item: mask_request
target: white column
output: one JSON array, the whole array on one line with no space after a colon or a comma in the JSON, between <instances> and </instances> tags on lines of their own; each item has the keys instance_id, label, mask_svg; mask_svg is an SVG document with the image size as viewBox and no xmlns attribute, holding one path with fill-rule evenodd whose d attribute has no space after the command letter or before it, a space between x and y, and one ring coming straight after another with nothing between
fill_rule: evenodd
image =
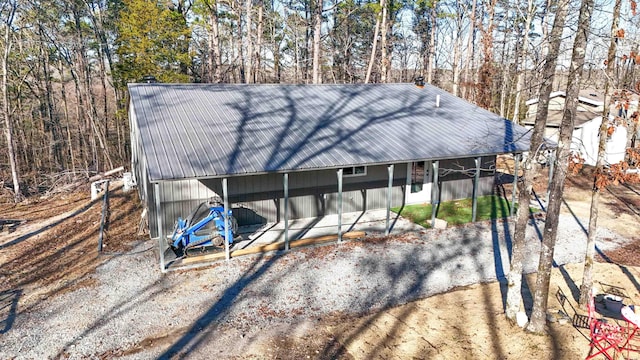
<instances>
[{"instance_id":1,"label":"white column","mask_svg":"<svg viewBox=\"0 0 640 360\"><path fill-rule=\"evenodd\" d=\"M225 251L225 257L228 262L230 259L230 254L229 241L231 236L230 231L230 225L228 215L229 204L228 201L228 183L227 178L223 178L222 181L224 209L223 208L224 213L223 216L225 227L225 237L224 241Z\"/></svg>"},{"instance_id":2,"label":"white column","mask_svg":"<svg viewBox=\"0 0 640 360\"><path fill-rule=\"evenodd\" d=\"M166 272L164 255L165 247L164 245L165 241L165 237L163 229L162 218L162 214L160 204L160 186L158 183L154 183L154 194L155 200L156 216L158 235L158 239L159 253L160 257L159 262L161 272Z\"/></svg>"},{"instance_id":3,"label":"white column","mask_svg":"<svg viewBox=\"0 0 640 360\"><path fill-rule=\"evenodd\" d=\"M431 198L432 210L431 227L434 228L435 226L435 222L437 206L439 195L440 190L438 185L439 167L439 160L437 160L432 162L433 172L433 182L431 190Z\"/></svg>"},{"instance_id":4,"label":"white column","mask_svg":"<svg viewBox=\"0 0 640 360\"><path fill-rule=\"evenodd\" d=\"M474 179L472 199L472 222L475 222L477 217L477 202L479 182L481 166L481 157L476 157L475 159L476 171L475 169Z\"/></svg>"},{"instance_id":5,"label":"white column","mask_svg":"<svg viewBox=\"0 0 640 360\"><path fill-rule=\"evenodd\" d=\"M285 238L285 251L289 251L289 226L288 222L289 218L288 204L289 198L289 183L288 185L289 174L285 173L283 176L284 194L284 224L285 228L284 232Z\"/></svg>"},{"instance_id":6,"label":"white column","mask_svg":"<svg viewBox=\"0 0 640 360\"><path fill-rule=\"evenodd\" d=\"M343 177L343 170L342 168L337 170L338 188L338 200L337 204L338 218L338 242L342 242L342 228L342 199Z\"/></svg>"},{"instance_id":7,"label":"white column","mask_svg":"<svg viewBox=\"0 0 640 360\"><path fill-rule=\"evenodd\" d=\"M385 235L389 235L390 231L390 211L392 199L392 191L393 181L394 165L392 164L388 166L388 184L387 199L386 220Z\"/></svg>"}]
</instances>

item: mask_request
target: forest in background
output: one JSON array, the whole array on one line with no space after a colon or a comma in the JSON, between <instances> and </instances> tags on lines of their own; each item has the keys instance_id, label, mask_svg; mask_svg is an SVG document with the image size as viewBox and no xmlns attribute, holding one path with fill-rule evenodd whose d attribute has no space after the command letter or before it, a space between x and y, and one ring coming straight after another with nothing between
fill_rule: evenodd
<instances>
[{"instance_id":1,"label":"forest in background","mask_svg":"<svg viewBox=\"0 0 640 360\"><path fill-rule=\"evenodd\" d=\"M284 0L60 0L56 2L35 0L4 0L0 6L0 116L0 183L6 188L13 188L12 176L17 177L22 195L34 194L129 163L129 139L126 84L152 75L161 82L341 84L411 82L416 76L480 106L516 121L524 118L526 100L537 96L551 27L557 6L553 0L401 0ZM607 51L611 39L612 1L596 1L588 36L583 87L604 88ZM620 21L623 33L616 33L617 49L612 88L636 89L638 37L634 1L625 1ZM579 1L570 6L553 87L562 91L566 85L573 37L576 33Z\"/></svg>"}]
</instances>

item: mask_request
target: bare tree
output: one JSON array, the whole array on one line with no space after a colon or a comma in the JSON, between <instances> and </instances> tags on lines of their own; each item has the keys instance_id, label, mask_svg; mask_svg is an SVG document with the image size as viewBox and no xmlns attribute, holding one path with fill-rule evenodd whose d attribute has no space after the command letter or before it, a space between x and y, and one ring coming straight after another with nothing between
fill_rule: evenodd
<instances>
[{"instance_id":1,"label":"bare tree","mask_svg":"<svg viewBox=\"0 0 640 360\"><path fill-rule=\"evenodd\" d=\"M391 27L390 24L393 22L389 21L388 9L388 5L386 4L382 9L382 13L381 34L380 32L381 40L381 56L380 81L385 84L388 80L388 75L391 69L391 63L389 51L388 38L388 33Z\"/></svg>"},{"instance_id":2,"label":"bare tree","mask_svg":"<svg viewBox=\"0 0 640 360\"><path fill-rule=\"evenodd\" d=\"M518 185L518 202L519 206L516 215L514 235L512 239L512 254L510 270L507 279L507 290L505 314L508 319L515 321L517 313L520 311L522 299L521 294L522 276L526 230L529 217L529 204L532 193L533 181L539 170L538 158L543 146L543 137L548 111L549 100L552 89L558 55L562 39L562 34L568 9L569 1L565 0L559 2L550 37L550 46L541 75L542 79L540 88L538 106L535 123L530 142L529 156L525 159L523 167L523 176Z\"/></svg>"},{"instance_id":3,"label":"bare tree","mask_svg":"<svg viewBox=\"0 0 640 360\"><path fill-rule=\"evenodd\" d=\"M556 167L552 177L549 192L549 202L547 208L547 216L544 229L539 263L534 291L534 299L532 315L527 330L534 332L541 333L545 331L547 305L553 257L557 236L558 221L562 199L563 190L569 163L570 149L575 119L582 74L584 63L587 38L590 28L591 14L595 0L584 0L581 5L579 15L577 32L573 47L572 58L570 66L563 117L560 128Z\"/></svg>"},{"instance_id":4,"label":"bare tree","mask_svg":"<svg viewBox=\"0 0 640 360\"><path fill-rule=\"evenodd\" d=\"M473 41L475 37L476 10L477 0L472 0L472 4L469 17L469 28L467 36L467 43L465 68L465 72L464 77L465 87L464 98L469 100L470 93L469 95L470 86L473 82L472 73L472 69L474 62L474 48Z\"/></svg>"},{"instance_id":5,"label":"bare tree","mask_svg":"<svg viewBox=\"0 0 640 360\"><path fill-rule=\"evenodd\" d=\"M493 60L494 26L495 9L497 0L490 0L487 7L487 14L486 14L488 23L487 28L482 30L483 35L482 38L484 61L480 68L479 79L478 96L477 101L478 105L488 110L492 110L493 100L492 94L493 92L493 81L495 69Z\"/></svg>"},{"instance_id":6,"label":"bare tree","mask_svg":"<svg viewBox=\"0 0 640 360\"><path fill-rule=\"evenodd\" d=\"M220 33L219 28L218 5L218 0L203 0L203 4L207 7L209 17L208 20L208 36L209 54L208 58L209 64L209 72L208 81L215 83L220 83L222 80L222 66L220 46Z\"/></svg>"},{"instance_id":7,"label":"bare tree","mask_svg":"<svg viewBox=\"0 0 640 360\"><path fill-rule=\"evenodd\" d=\"M596 169L592 191L587 246L585 258L582 282L580 289L580 297L579 302L581 306L586 306L590 296L590 292L593 285L593 267L595 252L595 245L598 215L598 210L600 194L600 188L597 182L598 176L602 176L604 168L604 157L605 157L609 110L609 102L605 100L602 116L602 120L599 132L599 140L598 153L596 163ZM617 41L616 33L618 30L621 7L621 0L616 0L613 11L613 16L611 30L611 38L608 50L604 98L608 99L611 84L610 80L613 74Z\"/></svg>"},{"instance_id":8,"label":"bare tree","mask_svg":"<svg viewBox=\"0 0 640 360\"><path fill-rule=\"evenodd\" d=\"M7 0L0 8L0 15L2 18L4 47L2 57L2 96L4 121L5 125L4 130L7 143L9 160L11 169L14 193L14 202L21 202L22 196L20 188L19 177L14 146L12 121L11 116L11 111L9 101L8 72L9 70L8 65L12 44L12 40L11 36L13 23L17 8L17 0Z\"/></svg>"},{"instance_id":9,"label":"bare tree","mask_svg":"<svg viewBox=\"0 0 640 360\"><path fill-rule=\"evenodd\" d=\"M528 54L530 29L535 13L534 3L533 0L528 0L526 15L525 14L524 34L521 49L518 55L519 61L514 62L517 70L519 64L526 63ZM516 81L515 99L514 104L514 111L512 120L517 123L519 123L520 111L520 106L523 88L524 77L526 72L523 70L516 72L518 73Z\"/></svg>"},{"instance_id":10,"label":"bare tree","mask_svg":"<svg viewBox=\"0 0 640 360\"><path fill-rule=\"evenodd\" d=\"M453 58L452 67L453 77L452 92L454 96L459 96L460 77L461 71L461 56L462 50L461 50L464 13L462 10L462 4L460 0L456 0L456 6L457 12L455 15L455 23L453 53Z\"/></svg>"},{"instance_id":11,"label":"bare tree","mask_svg":"<svg viewBox=\"0 0 640 360\"><path fill-rule=\"evenodd\" d=\"M323 7L323 0L315 0L315 6L313 16L313 45L312 76L313 84L318 84L321 82L320 77L320 62L321 40L322 19Z\"/></svg>"},{"instance_id":12,"label":"bare tree","mask_svg":"<svg viewBox=\"0 0 640 360\"><path fill-rule=\"evenodd\" d=\"M377 44L378 40L378 36L381 26L383 16L386 16L386 11L383 10L386 8L386 0L380 0L380 9L377 13L376 18L376 23L374 31L374 36L372 46L371 53L365 78L364 83L369 83L372 71L376 56Z\"/></svg>"},{"instance_id":13,"label":"bare tree","mask_svg":"<svg viewBox=\"0 0 640 360\"><path fill-rule=\"evenodd\" d=\"M245 69L245 83L253 83L253 50L252 27L252 10L253 0L245 0L245 7L246 41L247 51Z\"/></svg>"},{"instance_id":14,"label":"bare tree","mask_svg":"<svg viewBox=\"0 0 640 360\"><path fill-rule=\"evenodd\" d=\"M258 14L256 34L256 44L254 54L255 59L254 66L255 70L253 71L254 75L254 82L260 82L261 75L261 57L263 45L263 38L264 16L264 1L260 0L258 4Z\"/></svg>"},{"instance_id":15,"label":"bare tree","mask_svg":"<svg viewBox=\"0 0 640 360\"><path fill-rule=\"evenodd\" d=\"M435 53L437 17L437 7L438 1L434 0L432 3L431 14L431 24L430 33L427 62L427 82L432 85L433 82L433 71L435 64Z\"/></svg>"}]
</instances>

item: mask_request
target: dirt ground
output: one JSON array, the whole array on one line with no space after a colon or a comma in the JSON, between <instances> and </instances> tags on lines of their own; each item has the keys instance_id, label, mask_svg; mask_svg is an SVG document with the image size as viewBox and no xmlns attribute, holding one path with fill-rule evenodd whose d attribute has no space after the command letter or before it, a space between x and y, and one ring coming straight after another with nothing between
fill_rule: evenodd
<instances>
[{"instance_id":1,"label":"dirt ground","mask_svg":"<svg viewBox=\"0 0 640 360\"><path fill-rule=\"evenodd\" d=\"M320 359L422 358L439 359L516 359L524 356L536 359L583 359L588 351L588 329L573 326L570 318L575 312L584 313L576 304L582 273L582 264L571 264L553 270L548 312L552 315L548 335L534 335L509 324L504 317L503 303L505 288L498 282L474 285L360 317L331 314L308 326L275 328L249 347L239 352L237 358ZM73 192L32 199L18 205L7 203L0 204L0 219L23 219L27 221L12 232L0 231L0 295L6 296L16 289L21 289L19 312L29 311L37 302L94 283L92 273L107 257L98 256L98 240L102 207L102 198L92 202L87 200L89 192L88 186ZM628 246L602 254L596 265L596 280L624 288L629 303L640 303L640 231L640 187L623 185L614 186L602 193L599 224L633 240ZM112 253L125 252L147 236L138 232L141 209L136 192L112 192L109 202L109 222L105 224L104 251ZM588 168L583 174L571 175L566 183L564 211L588 220L591 195L591 181ZM546 187L544 173L536 186L536 192L543 198ZM563 307L558 301L557 293L565 294L568 300ZM166 346L165 341L154 341L139 346ZM530 304L531 298L525 287L524 300ZM533 284L536 275L529 275L528 283ZM126 354L129 349L121 349L120 354Z\"/></svg>"}]
</instances>

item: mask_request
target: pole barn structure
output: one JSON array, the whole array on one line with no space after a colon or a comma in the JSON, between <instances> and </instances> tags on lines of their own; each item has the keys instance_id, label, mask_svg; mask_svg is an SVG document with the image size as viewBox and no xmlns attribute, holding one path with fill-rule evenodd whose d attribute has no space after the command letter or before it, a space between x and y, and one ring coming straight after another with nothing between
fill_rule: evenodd
<instances>
[{"instance_id":1,"label":"pole barn structure","mask_svg":"<svg viewBox=\"0 0 640 360\"><path fill-rule=\"evenodd\" d=\"M167 237L171 235L176 218L186 215L200 203L214 196L224 199L225 212L231 208L240 225L284 223L283 239L288 250L291 239L289 220L305 218L319 218L338 214L338 225L335 230L340 242L343 234L342 218L344 213L386 209L386 234L390 231L390 208L413 203L431 203L471 197L475 197L492 194L497 154L519 154L529 150L529 130L431 85L417 86L413 84L320 85L149 84L129 84L130 99L129 114L131 129L132 169L142 201L148 212L151 238L158 239L161 271L167 270L164 255L168 248Z\"/></svg>"}]
</instances>

